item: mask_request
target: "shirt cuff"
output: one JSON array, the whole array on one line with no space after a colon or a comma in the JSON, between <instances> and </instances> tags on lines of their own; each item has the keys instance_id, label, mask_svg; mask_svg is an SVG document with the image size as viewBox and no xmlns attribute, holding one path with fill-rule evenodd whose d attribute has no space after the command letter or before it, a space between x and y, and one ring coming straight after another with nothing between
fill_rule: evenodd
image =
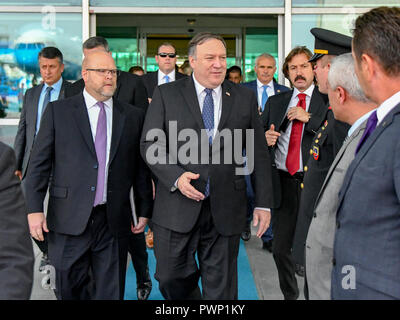
<instances>
[{"instance_id":1,"label":"shirt cuff","mask_svg":"<svg viewBox=\"0 0 400 320\"><path fill-rule=\"evenodd\" d=\"M255 208L255 209L259 209L265 211L270 211L270 208L256 207Z\"/></svg>"}]
</instances>

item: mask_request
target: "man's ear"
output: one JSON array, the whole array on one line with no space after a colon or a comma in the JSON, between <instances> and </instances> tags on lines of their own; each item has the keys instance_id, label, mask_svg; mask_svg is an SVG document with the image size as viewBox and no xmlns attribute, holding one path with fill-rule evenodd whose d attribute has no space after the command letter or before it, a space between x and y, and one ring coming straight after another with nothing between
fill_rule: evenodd
<instances>
[{"instance_id":1,"label":"man's ear","mask_svg":"<svg viewBox=\"0 0 400 320\"><path fill-rule=\"evenodd\" d=\"M375 62L368 54L364 53L361 56L360 68L361 68L363 75L368 82L373 78L377 70L376 69L377 67Z\"/></svg>"},{"instance_id":2,"label":"man's ear","mask_svg":"<svg viewBox=\"0 0 400 320\"><path fill-rule=\"evenodd\" d=\"M340 102L340 104L342 104L343 106L344 102L348 99L347 93L345 89L339 86L338 86L336 90L335 89L335 94L337 94L337 97Z\"/></svg>"}]
</instances>

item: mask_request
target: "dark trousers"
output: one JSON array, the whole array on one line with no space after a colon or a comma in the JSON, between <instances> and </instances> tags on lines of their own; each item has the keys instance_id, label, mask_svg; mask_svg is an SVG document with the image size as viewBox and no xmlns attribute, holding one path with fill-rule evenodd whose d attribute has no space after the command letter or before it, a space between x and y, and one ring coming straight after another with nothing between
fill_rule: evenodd
<instances>
[{"instance_id":1,"label":"dark trousers","mask_svg":"<svg viewBox=\"0 0 400 320\"><path fill-rule=\"evenodd\" d=\"M128 250L131 256L133 266L135 270L136 274L137 284L142 284L145 282L152 281L149 277L148 268L148 254L146 249L146 245L144 232L137 234L131 234L129 238L129 243Z\"/></svg>"},{"instance_id":2,"label":"dark trousers","mask_svg":"<svg viewBox=\"0 0 400 320\"><path fill-rule=\"evenodd\" d=\"M300 186L302 181L302 175L298 173L293 176L286 172L279 170L282 195L280 208L276 209L273 209L272 217L273 223L274 242L272 247L273 255L278 271L280 287L285 299L293 300L298 298L299 291L295 274L295 267L291 253L296 224L300 198L301 190Z\"/></svg>"},{"instance_id":3,"label":"dark trousers","mask_svg":"<svg viewBox=\"0 0 400 320\"><path fill-rule=\"evenodd\" d=\"M199 218L194 227L189 233L180 233L161 227L153 222L154 242L154 251L157 261L155 277L159 282L159 288L164 298L169 300L188 299L200 299L215 300L222 299L226 300L237 299L238 292L237 277L237 259L239 247L240 235L236 235L228 237L223 236L216 231L211 214L208 197L203 203ZM194 294L199 290L198 281L201 276L202 296ZM199 265L196 260L196 252Z\"/></svg>"},{"instance_id":4,"label":"dark trousers","mask_svg":"<svg viewBox=\"0 0 400 320\"><path fill-rule=\"evenodd\" d=\"M49 258L56 271L56 287L55 291L56 295L59 300L115 299L123 299L123 294L125 278L127 257L127 245L120 246L120 241L113 236L110 231L108 226L106 214L106 205L102 205L94 208L85 231L80 235L74 236L50 232L48 237L49 243Z\"/></svg>"}]
</instances>

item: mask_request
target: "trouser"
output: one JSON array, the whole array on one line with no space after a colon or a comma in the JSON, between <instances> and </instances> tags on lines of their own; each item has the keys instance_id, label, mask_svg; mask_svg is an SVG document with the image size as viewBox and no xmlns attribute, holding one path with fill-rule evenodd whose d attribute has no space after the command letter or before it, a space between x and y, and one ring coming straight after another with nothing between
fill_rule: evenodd
<instances>
[{"instance_id":1,"label":"trouser","mask_svg":"<svg viewBox=\"0 0 400 320\"><path fill-rule=\"evenodd\" d=\"M152 281L149 277L148 270L148 252L147 254L144 232L137 234L131 234L129 238L129 243L128 250L131 256L133 266L135 270L136 274L137 283L142 284L145 282Z\"/></svg>"},{"instance_id":2,"label":"trouser","mask_svg":"<svg viewBox=\"0 0 400 320\"><path fill-rule=\"evenodd\" d=\"M240 235L226 237L217 232L211 215L209 197L203 201L199 218L194 227L189 233L180 233L162 227L153 222L154 242L154 251L157 261L155 277L159 282L159 288L164 298L169 300L186 299L222 299L226 300L237 299L238 294L237 277L237 259L239 247ZM199 294L198 281L201 276L202 298ZM197 252L198 265L195 257Z\"/></svg>"},{"instance_id":3,"label":"trouser","mask_svg":"<svg viewBox=\"0 0 400 320\"><path fill-rule=\"evenodd\" d=\"M287 172L279 170L281 189L281 206L277 209L273 209L272 217L273 223L274 242L272 248L273 255L278 271L280 287L285 299L298 299L299 291L295 274L295 267L291 253L300 199L301 191L302 174L298 173L292 176Z\"/></svg>"},{"instance_id":4,"label":"trouser","mask_svg":"<svg viewBox=\"0 0 400 320\"><path fill-rule=\"evenodd\" d=\"M55 292L58 299L63 300L111 299L123 299L127 257L127 244L120 246L123 241L115 238L111 233L108 226L106 214L106 205L100 205L93 209L86 228L82 234L75 236L51 232L49 234L49 256L51 263L55 268L56 274L56 287Z\"/></svg>"}]
</instances>

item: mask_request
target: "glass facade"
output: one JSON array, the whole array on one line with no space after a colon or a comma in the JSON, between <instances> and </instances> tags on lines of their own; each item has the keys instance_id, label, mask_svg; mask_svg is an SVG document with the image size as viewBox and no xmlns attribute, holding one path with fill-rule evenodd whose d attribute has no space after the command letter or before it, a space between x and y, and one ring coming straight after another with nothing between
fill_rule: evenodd
<instances>
[{"instance_id":1,"label":"glass facade","mask_svg":"<svg viewBox=\"0 0 400 320\"><path fill-rule=\"evenodd\" d=\"M172 1L166 0L155 0L151 1L145 0L137 0L133 1L129 0L117 0L113 1L107 0L90 0L90 6L123 7L174 7L178 8L183 7L215 7L230 8L253 7L284 7L284 0L255 0L251 1L231 0L222 0L218 1L210 0L204 0L200 2L189 1L185 0L176 0Z\"/></svg>"},{"instance_id":2,"label":"glass facade","mask_svg":"<svg viewBox=\"0 0 400 320\"><path fill-rule=\"evenodd\" d=\"M399 0L292 0L292 6L295 7L337 7L341 8L342 7L346 8L351 7L366 7L389 6L399 6Z\"/></svg>"},{"instance_id":3,"label":"glass facade","mask_svg":"<svg viewBox=\"0 0 400 320\"><path fill-rule=\"evenodd\" d=\"M354 22L358 15L353 14L347 15L292 15L292 48L296 46L301 46L306 45L312 52L314 48L314 36L310 33L310 29L317 27L333 30L340 33L351 36L351 32Z\"/></svg>"},{"instance_id":4,"label":"glass facade","mask_svg":"<svg viewBox=\"0 0 400 320\"><path fill-rule=\"evenodd\" d=\"M39 51L46 46L54 46L59 48L64 56L65 69L63 76L69 80L74 80L80 78L82 31L82 22L81 14L63 13L0 13L0 100L2 112L0 112L0 116L4 117L6 116L10 117L17 116L22 106L23 96L26 90L41 81L37 60Z\"/></svg>"},{"instance_id":5,"label":"glass facade","mask_svg":"<svg viewBox=\"0 0 400 320\"><path fill-rule=\"evenodd\" d=\"M279 69L278 56L278 41L277 28L247 28L245 38L244 70L244 81L246 82L251 81L256 79L256 75L254 69L255 64L255 60L260 54L264 53L268 53L275 57L277 68L275 75L276 80L277 78Z\"/></svg>"},{"instance_id":6,"label":"glass facade","mask_svg":"<svg viewBox=\"0 0 400 320\"><path fill-rule=\"evenodd\" d=\"M42 1L32 0L12 1L0 0L0 6L81 6L82 4L82 0L60 0Z\"/></svg>"}]
</instances>

